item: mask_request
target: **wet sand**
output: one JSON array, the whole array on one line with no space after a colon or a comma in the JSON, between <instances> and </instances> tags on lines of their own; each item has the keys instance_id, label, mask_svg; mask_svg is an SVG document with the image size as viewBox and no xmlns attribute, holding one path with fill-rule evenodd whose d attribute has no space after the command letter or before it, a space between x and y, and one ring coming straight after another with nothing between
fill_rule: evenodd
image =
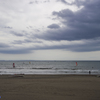
<instances>
[{"instance_id":1,"label":"wet sand","mask_svg":"<svg viewBox=\"0 0 100 100\"><path fill-rule=\"evenodd\" d=\"M94 75L24 75L23 77L19 76L7 75L0 75L0 100L100 100L100 77L98 77Z\"/></svg>"}]
</instances>

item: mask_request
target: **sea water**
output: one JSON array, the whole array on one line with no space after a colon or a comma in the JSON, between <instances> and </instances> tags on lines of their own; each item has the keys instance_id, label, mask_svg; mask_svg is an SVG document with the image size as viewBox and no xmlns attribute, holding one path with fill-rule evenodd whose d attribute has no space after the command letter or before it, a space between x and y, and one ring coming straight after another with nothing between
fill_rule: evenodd
<instances>
[{"instance_id":1,"label":"sea water","mask_svg":"<svg viewBox=\"0 0 100 100\"><path fill-rule=\"evenodd\" d=\"M4 61L0 61L0 75L6 74L100 74L100 61ZM15 68L13 68L13 63L15 64ZM77 64L75 63L77 62ZM90 70L90 73L89 72Z\"/></svg>"}]
</instances>

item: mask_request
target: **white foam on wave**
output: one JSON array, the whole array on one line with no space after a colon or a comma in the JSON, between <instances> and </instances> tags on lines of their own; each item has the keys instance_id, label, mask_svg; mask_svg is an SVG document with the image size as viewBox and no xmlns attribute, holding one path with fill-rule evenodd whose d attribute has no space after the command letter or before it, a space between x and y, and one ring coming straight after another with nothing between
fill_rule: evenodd
<instances>
[{"instance_id":1,"label":"white foam on wave","mask_svg":"<svg viewBox=\"0 0 100 100\"><path fill-rule=\"evenodd\" d=\"M89 72L90 71L91 71L91 74L99 74L100 72L100 70L53 70L51 69L52 70L48 69L50 70L46 69L0 69L0 73L1 75L4 74L88 74Z\"/></svg>"}]
</instances>

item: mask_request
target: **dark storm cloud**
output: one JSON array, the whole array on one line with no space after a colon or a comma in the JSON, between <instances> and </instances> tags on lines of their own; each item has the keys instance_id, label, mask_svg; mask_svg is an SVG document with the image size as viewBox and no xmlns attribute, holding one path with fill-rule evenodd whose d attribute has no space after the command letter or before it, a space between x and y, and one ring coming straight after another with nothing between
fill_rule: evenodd
<instances>
[{"instance_id":1,"label":"dark storm cloud","mask_svg":"<svg viewBox=\"0 0 100 100\"><path fill-rule=\"evenodd\" d=\"M56 24L52 24L47 27L51 29L56 29L60 28L60 26Z\"/></svg>"},{"instance_id":2,"label":"dark storm cloud","mask_svg":"<svg viewBox=\"0 0 100 100\"><path fill-rule=\"evenodd\" d=\"M70 11L72 10L66 9L62 10L58 12L54 11L52 14L58 18L58 20L60 19L62 23L63 24L66 26L57 30L50 30L46 32L41 36L38 37L50 40L68 40L70 41L75 40L88 39L92 39L98 37L100 37L100 10L99 12L100 6L100 0L94 0L90 2L89 2L83 6L85 7L83 8L82 9L75 12Z\"/></svg>"},{"instance_id":3,"label":"dark storm cloud","mask_svg":"<svg viewBox=\"0 0 100 100\"><path fill-rule=\"evenodd\" d=\"M58 12L56 11L52 12L52 15L56 17L56 19L60 21L60 22L65 26L57 29L50 29L42 34L42 35L35 34L35 37L41 38L43 39L53 41L51 40L58 41L64 40L71 41L76 41L82 40L80 41L87 40L83 42L85 43L83 44L66 45L52 46L48 46L38 49L64 49L72 51L81 52L96 51L100 50L100 19L100 10L99 12L100 6L100 0L91 0L84 2L79 2L79 0L75 0L77 1L73 3L75 4L75 3L80 6L82 5L85 6L81 9L75 12L72 11L68 9L65 9ZM51 24L52 28L54 27ZM86 41L90 40L89 41L89 42ZM50 25L49 26L50 28Z\"/></svg>"}]
</instances>

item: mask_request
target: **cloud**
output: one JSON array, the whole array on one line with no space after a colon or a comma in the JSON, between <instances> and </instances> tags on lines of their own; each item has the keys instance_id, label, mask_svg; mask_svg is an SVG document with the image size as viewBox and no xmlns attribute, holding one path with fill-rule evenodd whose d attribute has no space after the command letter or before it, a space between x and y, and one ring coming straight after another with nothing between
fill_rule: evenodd
<instances>
[{"instance_id":1,"label":"cloud","mask_svg":"<svg viewBox=\"0 0 100 100\"><path fill-rule=\"evenodd\" d=\"M83 44L69 45L68 48L70 51L79 52L86 52L95 51L99 51L100 49L100 45L99 47L100 42L100 38L95 38L97 39L84 40L83 39L84 43Z\"/></svg>"},{"instance_id":2,"label":"cloud","mask_svg":"<svg viewBox=\"0 0 100 100\"><path fill-rule=\"evenodd\" d=\"M1 33L0 36L2 40L3 42L5 42L0 44L0 53L15 54L21 54L30 53L34 51L34 50L57 49L64 49L69 51L82 52L92 51L96 51L100 50L100 10L99 12L100 6L100 0L88 0L88 2L85 0L76 0L72 2L67 2L67 0L58 0L58 1L63 3L64 4L59 3L56 5L57 2L45 0L39 1L41 0L22 1L20 2L16 0L16 3L12 1L11 5L2 1L4 5L2 5L0 15L2 15L0 18L1 23L0 24ZM82 8L77 10L78 11L73 11L69 8L66 8L68 4L72 7L78 6L80 8L82 5ZM51 2L51 5L50 3L44 4L40 4L38 7L37 5L33 6L32 4L46 3L47 2ZM50 21L52 20L49 18L54 18L55 20ZM41 27L44 26L43 30L39 27ZM59 24L52 24L54 23L61 23ZM52 12L52 15L49 14ZM53 5L53 7L50 6ZM78 41L78 43L75 42ZM63 6L65 7L60 7ZM52 9L49 8L51 7ZM64 41L66 42L61 42Z\"/></svg>"},{"instance_id":3,"label":"cloud","mask_svg":"<svg viewBox=\"0 0 100 100\"><path fill-rule=\"evenodd\" d=\"M61 2L68 5L72 5L74 3L69 3L65 0L58 0L56 1Z\"/></svg>"},{"instance_id":4,"label":"cloud","mask_svg":"<svg viewBox=\"0 0 100 100\"><path fill-rule=\"evenodd\" d=\"M25 36L25 34L21 33L23 32L19 33L15 32L16 31L11 31L10 33L16 36L23 37L21 36Z\"/></svg>"},{"instance_id":5,"label":"cloud","mask_svg":"<svg viewBox=\"0 0 100 100\"><path fill-rule=\"evenodd\" d=\"M85 7L83 8L82 9L75 12L72 11L68 9L65 9L58 12L55 11L51 14L54 16L65 26L57 30L49 30L44 33L42 33L44 34L39 36L37 35L40 39L41 38L48 40L58 40L56 41L65 40L71 41L75 40L90 39L91 39L95 38L100 37L100 10L99 12L100 7L99 4L100 6L100 1L98 0L94 0L96 1L91 1L91 2L83 6Z\"/></svg>"},{"instance_id":6,"label":"cloud","mask_svg":"<svg viewBox=\"0 0 100 100\"><path fill-rule=\"evenodd\" d=\"M51 1L49 0L32 0L34 1L30 1L29 4L33 4L36 3L34 4L42 3L46 3Z\"/></svg>"},{"instance_id":7,"label":"cloud","mask_svg":"<svg viewBox=\"0 0 100 100\"><path fill-rule=\"evenodd\" d=\"M20 46L15 46L11 44L4 43L0 43L0 53L7 54L22 54L31 53L32 52L32 48L31 47L27 48ZM20 43L21 45L21 42Z\"/></svg>"},{"instance_id":8,"label":"cloud","mask_svg":"<svg viewBox=\"0 0 100 100\"><path fill-rule=\"evenodd\" d=\"M12 27L8 26L6 26L3 28L12 29Z\"/></svg>"},{"instance_id":9,"label":"cloud","mask_svg":"<svg viewBox=\"0 0 100 100\"><path fill-rule=\"evenodd\" d=\"M9 45L4 43L0 43L0 50L1 48L5 48L9 47Z\"/></svg>"},{"instance_id":10,"label":"cloud","mask_svg":"<svg viewBox=\"0 0 100 100\"><path fill-rule=\"evenodd\" d=\"M87 0L73 0L75 1L71 0L57 0L57 2L60 2L66 5L75 5L79 7L83 5L87 4ZM88 0L88 2L91 2L91 0Z\"/></svg>"},{"instance_id":11,"label":"cloud","mask_svg":"<svg viewBox=\"0 0 100 100\"><path fill-rule=\"evenodd\" d=\"M29 2L29 4L33 4L35 2Z\"/></svg>"},{"instance_id":12,"label":"cloud","mask_svg":"<svg viewBox=\"0 0 100 100\"><path fill-rule=\"evenodd\" d=\"M34 41L30 40L30 42L28 39L22 40L24 41L16 40L12 43L11 44L11 45L16 44L18 44L18 46L10 46L6 44L0 44L0 53L11 54L24 54L31 53L36 50L52 50L57 49L70 51L79 52L86 52L95 51L99 51L100 49L100 45L99 47L100 42L100 38L96 38L96 39L85 40L75 41L36 41L32 40ZM22 44L26 44L24 45L22 47ZM37 44L38 42L38 46Z\"/></svg>"},{"instance_id":13,"label":"cloud","mask_svg":"<svg viewBox=\"0 0 100 100\"><path fill-rule=\"evenodd\" d=\"M27 39L23 39L25 40L15 40L11 43L14 44L21 44L26 43L24 44L31 43L42 43L42 41L33 40Z\"/></svg>"},{"instance_id":14,"label":"cloud","mask_svg":"<svg viewBox=\"0 0 100 100\"><path fill-rule=\"evenodd\" d=\"M8 50L4 49L6 50L0 50L0 53L7 54L24 54L31 53L31 51L27 49L12 49Z\"/></svg>"},{"instance_id":15,"label":"cloud","mask_svg":"<svg viewBox=\"0 0 100 100\"><path fill-rule=\"evenodd\" d=\"M56 29L60 28L60 26L56 24L52 24L47 27L51 29Z\"/></svg>"},{"instance_id":16,"label":"cloud","mask_svg":"<svg viewBox=\"0 0 100 100\"><path fill-rule=\"evenodd\" d=\"M25 48L21 49L21 51L24 50L28 52L26 53L31 52L35 50L49 50L60 49L69 51L80 52L86 52L95 51L99 51L100 49L100 45L99 47L100 42L100 38L96 38L96 39L85 40L77 41L69 41L71 42L65 41L53 41L51 42L47 41L47 44L45 41L44 43L42 42L38 44L40 45L32 46Z\"/></svg>"},{"instance_id":17,"label":"cloud","mask_svg":"<svg viewBox=\"0 0 100 100\"><path fill-rule=\"evenodd\" d=\"M80 52L95 51L99 51L100 49L100 40L99 42L100 36L100 10L99 12L100 6L100 0L89 0L89 2L88 3L84 2L84 3L81 2L80 4L84 6L83 8L74 12L69 9L64 9L60 11L53 11L52 14L56 19L62 23L63 27L57 29L53 27L56 26L52 24L48 26L49 30L46 31L39 35L40 34L35 34L34 37L35 37L46 40L51 41L71 41L81 41L85 40L84 43L85 44L68 45L63 45L57 46L59 45L51 46L47 46L47 48L56 49L64 49L72 51ZM76 4L78 2L79 5L79 2L80 1L76 0ZM50 30L53 28L55 30ZM46 47L45 48L46 50Z\"/></svg>"}]
</instances>

